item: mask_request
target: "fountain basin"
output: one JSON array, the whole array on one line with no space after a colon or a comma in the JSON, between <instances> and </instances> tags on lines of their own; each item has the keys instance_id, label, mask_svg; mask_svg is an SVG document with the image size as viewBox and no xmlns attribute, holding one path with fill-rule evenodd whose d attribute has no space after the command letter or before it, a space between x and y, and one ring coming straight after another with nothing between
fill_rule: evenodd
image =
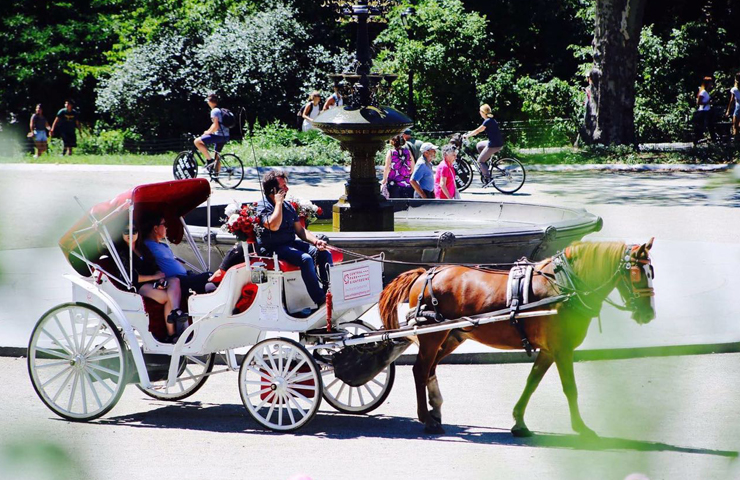
<instances>
[{"instance_id":1,"label":"fountain basin","mask_svg":"<svg viewBox=\"0 0 740 480\"><path fill-rule=\"evenodd\" d=\"M525 256L531 260L541 260L590 233L599 231L603 223L601 218L581 209L544 205L501 202L428 200L424 199L393 199L394 221L416 229L391 232L320 232L328 237L330 244L365 255L374 255L384 251L386 259L417 263L465 263L484 264L513 262ZM200 251L207 259L207 217L205 207L200 207L186 216L186 222L193 233ZM236 237L217 228L211 228L211 270L216 269L224 255L236 242ZM403 272L418 267L413 265L386 263L384 280L388 282ZM188 245L173 246L177 255L196 265ZM323 219L330 219L333 200L313 200L324 212ZM225 205L212 206L211 217L214 224L220 223Z\"/></svg>"}]
</instances>

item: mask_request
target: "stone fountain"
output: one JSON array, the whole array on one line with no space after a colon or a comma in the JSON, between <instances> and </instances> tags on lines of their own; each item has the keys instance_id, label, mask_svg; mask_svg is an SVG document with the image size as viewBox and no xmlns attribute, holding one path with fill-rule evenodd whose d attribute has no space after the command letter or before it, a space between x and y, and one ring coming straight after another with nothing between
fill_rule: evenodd
<instances>
[{"instance_id":1,"label":"stone fountain","mask_svg":"<svg viewBox=\"0 0 740 480\"><path fill-rule=\"evenodd\" d=\"M350 179L346 185L345 193L333 207L333 230L345 232L372 231L394 231L394 206L381 195L375 169L375 156L389 138L400 133L413 124L410 118L393 108L378 105L375 93L381 84L392 82L397 76L371 73L372 62L368 34L368 20L370 16L380 14L380 9L369 6L367 0L359 0L357 4L348 8L345 14L357 17L357 67L355 72L330 75L335 85L339 86L345 100L345 105L322 112L314 121L314 126L327 135L338 140L342 148L350 153L351 159Z\"/></svg>"}]
</instances>

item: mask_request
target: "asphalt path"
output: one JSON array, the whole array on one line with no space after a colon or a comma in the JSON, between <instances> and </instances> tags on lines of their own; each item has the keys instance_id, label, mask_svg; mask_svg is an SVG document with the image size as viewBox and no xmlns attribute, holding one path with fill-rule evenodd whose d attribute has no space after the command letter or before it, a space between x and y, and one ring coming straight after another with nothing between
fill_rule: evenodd
<instances>
[{"instance_id":1,"label":"asphalt path","mask_svg":"<svg viewBox=\"0 0 740 480\"><path fill-rule=\"evenodd\" d=\"M37 398L28 379L25 358L0 358L4 399L0 404L0 479L53 478L124 480L151 478L194 479L233 478L284 480L300 474L319 480L542 478L622 480L635 473L651 479L724 479L740 477L738 412L740 408L740 353L577 363L575 369L583 418L601 437L595 440L586 440L571 432L567 404L554 368L547 374L533 397L525 419L536 436L521 440L511 437L511 411L523 387L530 366L525 364L499 365L441 365L437 372L444 400L443 417L446 433L435 437L423 433L423 426L416 420L411 367L399 367L395 385L386 402L369 415L355 416L336 413L324 402L312 422L296 433L275 433L262 430L242 405L235 372L215 375L193 397L174 403L152 400L130 384L118 404L106 416L89 423L71 423L57 417Z\"/></svg>"},{"instance_id":2,"label":"asphalt path","mask_svg":"<svg viewBox=\"0 0 740 480\"><path fill-rule=\"evenodd\" d=\"M400 366L396 384L387 401L369 416L357 417L334 413L326 403L311 424L293 435L263 432L242 407L235 373L214 376L194 397L173 404L152 400L130 386L115 409L98 421L79 425L56 418L35 396L22 359L0 358L3 399L0 409L0 478L217 478L287 478L300 473L319 479L435 478L515 478L623 479L634 473L653 479L740 478L738 459L740 354L727 354L577 363L575 367L583 418L602 438L590 443L571 433L567 408L554 368L545 378L528 409L527 423L538 435L531 440L510 437L511 410L524 384L530 365L443 365L438 369L447 434L436 437L425 436L416 418L411 367ZM492 195L474 185L463 198L579 206L605 218L604 230L588 238L642 241L656 235L657 282L671 285L655 321L640 330L646 338L676 335L677 341L711 328L722 338L737 342L736 285L732 272L740 262L740 196L731 172L709 173L532 172L519 196ZM82 212L73 198L75 194L86 208L138 184L171 179L169 169L160 167L113 168L46 166L0 166L0 266L2 270L0 347L15 332L23 345L34 320L49 306L69 297L69 287L58 280L67 269L54 245L59 237ZM336 198L343 192L346 173L308 173L291 175L292 193L305 198ZM256 180L250 179L237 192L215 189L213 202L259 199ZM676 318L660 315L672 306ZM692 276L701 267L700 283Z\"/></svg>"}]
</instances>

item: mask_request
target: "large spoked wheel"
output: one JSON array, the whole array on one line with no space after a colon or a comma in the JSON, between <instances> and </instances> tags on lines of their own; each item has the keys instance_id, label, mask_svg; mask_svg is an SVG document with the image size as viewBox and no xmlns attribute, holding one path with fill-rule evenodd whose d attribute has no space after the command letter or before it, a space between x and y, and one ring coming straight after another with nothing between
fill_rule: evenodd
<instances>
[{"instance_id":1,"label":"large spoked wheel","mask_svg":"<svg viewBox=\"0 0 740 480\"><path fill-rule=\"evenodd\" d=\"M218 174L213 176L222 187L230 189L234 189L238 187L242 181L244 176L244 167L240 158L233 154L221 154L220 169Z\"/></svg>"},{"instance_id":2,"label":"large spoked wheel","mask_svg":"<svg viewBox=\"0 0 740 480\"><path fill-rule=\"evenodd\" d=\"M178 180L195 178L197 175L197 163L192 151L183 151L178 154L173 164L173 172L174 178Z\"/></svg>"},{"instance_id":3,"label":"large spoked wheel","mask_svg":"<svg viewBox=\"0 0 740 480\"><path fill-rule=\"evenodd\" d=\"M358 387L352 387L334 376L333 369L328 368L322 372L322 381L324 385L323 394L324 399L333 407L340 412L352 414L364 414L374 410L383 403L390 393L395 379L395 364L391 364L370 381ZM339 328L347 330L351 335L355 335L376 330L375 328L361 320L356 320L348 323L341 324Z\"/></svg>"},{"instance_id":4,"label":"large spoked wheel","mask_svg":"<svg viewBox=\"0 0 740 480\"><path fill-rule=\"evenodd\" d=\"M526 173L524 167L521 162L513 158L502 158L493 162L490 169L491 177L495 188L502 193L511 194L519 190L524 184L526 177Z\"/></svg>"},{"instance_id":5,"label":"large spoked wheel","mask_svg":"<svg viewBox=\"0 0 740 480\"><path fill-rule=\"evenodd\" d=\"M458 191L463 191L471 185L473 178L473 172L470 164L465 158L458 157L456 161L453 164L455 172L455 177L456 187Z\"/></svg>"},{"instance_id":6,"label":"large spoked wheel","mask_svg":"<svg viewBox=\"0 0 740 480\"><path fill-rule=\"evenodd\" d=\"M252 347L245 357L240 369L239 378L239 387L242 400L250 415L263 426L276 431L293 431L307 424L317 412L321 403L322 380L319 370L314 360L304 347L293 340L282 338L264 340Z\"/></svg>"},{"instance_id":7,"label":"large spoked wheel","mask_svg":"<svg viewBox=\"0 0 740 480\"><path fill-rule=\"evenodd\" d=\"M172 387L167 387L167 378L151 382L151 388L145 388L138 384L136 385L142 392L151 397L159 400L172 401L182 400L194 394L202 387L209 377L215 362L215 354L195 356L186 356L181 358L178 378L176 384Z\"/></svg>"},{"instance_id":8,"label":"large spoked wheel","mask_svg":"<svg viewBox=\"0 0 740 480\"><path fill-rule=\"evenodd\" d=\"M122 337L118 329L108 316L93 306L81 303L66 303L47 311L36 324L28 346L28 367L33 387L40 398L50 409L63 418L74 421L89 421L104 415L118 402L125 386L127 373L126 350Z\"/></svg>"}]
</instances>

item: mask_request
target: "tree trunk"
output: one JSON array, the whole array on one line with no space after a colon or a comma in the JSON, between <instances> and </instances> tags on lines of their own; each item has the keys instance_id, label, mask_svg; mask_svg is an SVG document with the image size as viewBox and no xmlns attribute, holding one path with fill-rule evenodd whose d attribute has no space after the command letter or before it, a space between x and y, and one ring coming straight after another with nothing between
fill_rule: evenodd
<instances>
[{"instance_id":1,"label":"tree trunk","mask_svg":"<svg viewBox=\"0 0 740 480\"><path fill-rule=\"evenodd\" d=\"M634 120L635 87L638 59L638 47L646 0L597 0L595 15L595 32L593 44L594 66L591 75L593 82L591 86L591 93L587 102L585 127L587 139L592 143L607 144L636 144Z\"/></svg>"}]
</instances>

